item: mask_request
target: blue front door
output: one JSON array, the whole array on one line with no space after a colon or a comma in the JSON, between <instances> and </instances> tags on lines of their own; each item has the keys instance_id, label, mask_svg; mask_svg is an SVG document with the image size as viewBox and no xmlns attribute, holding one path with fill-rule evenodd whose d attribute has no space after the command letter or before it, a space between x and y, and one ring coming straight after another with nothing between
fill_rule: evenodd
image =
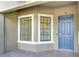
<instances>
[{"instance_id":1,"label":"blue front door","mask_svg":"<svg viewBox=\"0 0 79 59\"><path fill-rule=\"evenodd\" d=\"M73 22L74 22L73 18L74 20L73 15L66 15L64 16L59 16L58 19L58 45L59 49L73 50L74 50L74 25Z\"/></svg>"}]
</instances>

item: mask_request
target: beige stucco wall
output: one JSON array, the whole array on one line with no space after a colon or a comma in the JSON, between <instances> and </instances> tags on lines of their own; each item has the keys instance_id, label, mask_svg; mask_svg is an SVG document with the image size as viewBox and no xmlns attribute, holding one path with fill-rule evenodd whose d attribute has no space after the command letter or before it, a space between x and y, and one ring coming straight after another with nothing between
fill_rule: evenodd
<instances>
[{"instance_id":1,"label":"beige stucco wall","mask_svg":"<svg viewBox=\"0 0 79 59\"><path fill-rule=\"evenodd\" d=\"M79 1L78 3L78 34L79 32ZM78 39L78 45L79 43L79 38ZM79 37L79 33L78 36Z\"/></svg>"},{"instance_id":2,"label":"beige stucco wall","mask_svg":"<svg viewBox=\"0 0 79 59\"><path fill-rule=\"evenodd\" d=\"M23 14L35 13L36 16L38 13L43 13L43 14L52 14L54 16L54 41L55 41L55 44L52 44L52 46L54 45L54 47L55 49L58 49L58 16L61 16L61 15L66 15L66 12L67 14L73 14L74 15L74 50L77 51L77 48L78 48L78 35L77 34L78 34L78 28L77 28L78 27L78 23L77 23L78 20L77 20L78 15L77 15L77 5L61 6L61 7L56 7L56 8L47 8L47 7L36 6L36 7L31 8L31 9L29 8L29 11L28 11L25 9L25 10L22 10L20 11L20 15L23 15ZM35 39L35 41L37 41L37 34L39 33L37 31L38 29L37 30L38 26L37 26L38 24L37 24L38 22L37 22L38 20L37 19L39 17L35 16L35 21L36 21L36 23L35 23L35 28L34 29L35 29L35 32L34 32L35 33L34 39ZM41 45L44 49L45 47ZM41 9L43 9L41 10ZM52 47L53 48L53 47ZM40 50L41 50L41 49Z\"/></svg>"},{"instance_id":3,"label":"beige stucco wall","mask_svg":"<svg viewBox=\"0 0 79 59\"><path fill-rule=\"evenodd\" d=\"M77 50L78 46L78 17L77 12L78 14L77 9L78 11L77 6L78 5L69 5L71 6L66 6L55 8L53 12L54 12L54 35L55 45L54 46L57 50L58 46L58 16L69 14L73 14L74 16L74 50Z\"/></svg>"},{"instance_id":4,"label":"beige stucco wall","mask_svg":"<svg viewBox=\"0 0 79 59\"><path fill-rule=\"evenodd\" d=\"M4 52L4 14L0 14L0 54Z\"/></svg>"},{"instance_id":5,"label":"beige stucco wall","mask_svg":"<svg viewBox=\"0 0 79 59\"><path fill-rule=\"evenodd\" d=\"M17 16L18 18L17 14L18 16L17 12L12 12L5 14L5 48L6 52L9 51L16 50L18 47L17 38L18 40L18 29L17 31L18 27L17 25L18 21L18 20Z\"/></svg>"},{"instance_id":6,"label":"beige stucco wall","mask_svg":"<svg viewBox=\"0 0 79 59\"><path fill-rule=\"evenodd\" d=\"M36 7L32 7L27 9L20 10L18 16L30 14L34 14L34 41L37 41L38 37L38 19L37 21L38 17L38 13L48 14L52 14L53 16L53 10L50 8L45 7L35 6Z\"/></svg>"},{"instance_id":7,"label":"beige stucco wall","mask_svg":"<svg viewBox=\"0 0 79 59\"><path fill-rule=\"evenodd\" d=\"M36 42L38 38L38 13L48 14L52 14L53 16L53 10L50 8L44 7L40 6L42 7L38 6L34 6L36 7L32 7L27 9L20 10L18 15L21 16L21 15L34 14L34 41ZM30 44L19 43L18 46L19 49L32 51L36 52L39 51L37 52L47 50L52 50L53 48L53 44L44 44L40 45ZM42 10L41 11L41 9L42 9ZM43 47L45 48L42 48ZM40 48L42 49L39 49Z\"/></svg>"},{"instance_id":8,"label":"beige stucco wall","mask_svg":"<svg viewBox=\"0 0 79 59\"><path fill-rule=\"evenodd\" d=\"M79 1L78 3L78 52L79 50Z\"/></svg>"},{"instance_id":9,"label":"beige stucco wall","mask_svg":"<svg viewBox=\"0 0 79 59\"><path fill-rule=\"evenodd\" d=\"M78 34L77 36L78 32L78 25L77 20L78 22L77 18L78 14L77 16L77 5L71 5L67 6L63 6L54 8L51 8L40 6L31 7L27 9L19 10L20 11L8 13L5 15L5 21L6 19L5 24L5 31L6 29L5 33L6 37L5 35L6 41L6 50L12 50L17 49L17 41L16 43L17 39L18 36L17 35L18 30L17 27L18 29L17 25L18 27L17 23L18 25L17 19L18 21L17 17L22 15L33 14L34 14L34 18L35 16L34 21L34 41L37 41L38 37L37 35L38 33L38 22L37 17L38 19L37 15L38 13L49 14L53 15L54 19L53 18L54 22L54 37L53 35L55 43L53 44L47 44L35 45L20 43L18 43L18 48L23 50L38 51L43 51L47 50L58 49L58 16L65 15L66 11L68 15L69 14L74 14L74 28L75 26L74 31L74 43L75 51L77 51L78 43ZM16 13L18 12L18 14Z\"/></svg>"}]
</instances>

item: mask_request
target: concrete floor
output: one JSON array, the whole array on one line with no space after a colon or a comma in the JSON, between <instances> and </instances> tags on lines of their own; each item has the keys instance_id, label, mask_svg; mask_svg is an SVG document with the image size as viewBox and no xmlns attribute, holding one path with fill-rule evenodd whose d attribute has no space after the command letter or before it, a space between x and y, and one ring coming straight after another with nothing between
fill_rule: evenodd
<instances>
[{"instance_id":1,"label":"concrete floor","mask_svg":"<svg viewBox=\"0 0 79 59\"><path fill-rule=\"evenodd\" d=\"M38 53L27 51L15 50L17 51L6 52L8 53L2 54L1 53L0 57L79 57L79 55L77 53L65 51L54 51L56 50L50 51L38 52Z\"/></svg>"}]
</instances>

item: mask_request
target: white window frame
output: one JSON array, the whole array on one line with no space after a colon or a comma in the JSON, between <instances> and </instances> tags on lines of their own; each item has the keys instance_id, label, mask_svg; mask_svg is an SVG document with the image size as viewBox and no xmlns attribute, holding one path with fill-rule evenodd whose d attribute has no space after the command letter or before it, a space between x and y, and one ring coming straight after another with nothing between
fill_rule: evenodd
<instances>
[{"instance_id":1,"label":"white window frame","mask_svg":"<svg viewBox=\"0 0 79 59\"><path fill-rule=\"evenodd\" d=\"M34 40L34 14L28 14L30 15L26 15L20 16L18 18L18 42L21 43L32 43ZM32 21L31 23L32 23L31 27L32 26L31 32L32 31L31 35L32 34L31 38L32 36L31 41L24 41L20 40L20 22L21 18L25 18L26 17L31 17Z\"/></svg>"},{"instance_id":2,"label":"white window frame","mask_svg":"<svg viewBox=\"0 0 79 59\"><path fill-rule=\"evenodd\" d=\"M38 14L38 43L46 43L44 44L49 43L54 43L53 36L53 15L45 14ZM40 16L52 17L51 18L51 40L49 41L40 41Z\"/></svg>"}]
</instances>

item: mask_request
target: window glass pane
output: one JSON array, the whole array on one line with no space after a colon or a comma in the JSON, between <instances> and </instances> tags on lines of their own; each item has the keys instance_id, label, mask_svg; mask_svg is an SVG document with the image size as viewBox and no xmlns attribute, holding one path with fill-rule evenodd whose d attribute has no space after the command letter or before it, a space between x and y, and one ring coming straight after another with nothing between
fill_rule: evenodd
<instances>
[{"instance_id":1,"label":"window glass pane","mask_svg":"<svg viewBox=\"0 0 79 59\"><path fill-rule=\"evenodd\" d=\"M51 18L49 17L44 16L40 16L40 41L50 41L51 39Z\"/></svg>"},{"instance_id":2,"label":"window glass pane","mask_svg":"<svg viewBox=\"0 0 79 59\"><path fill-rule=\"evenodd\" d=\"M31 17L27 17L25 18L21 18L20 23L20 40L25 41L31 41Z\"/></svg>"}]
</instances>

